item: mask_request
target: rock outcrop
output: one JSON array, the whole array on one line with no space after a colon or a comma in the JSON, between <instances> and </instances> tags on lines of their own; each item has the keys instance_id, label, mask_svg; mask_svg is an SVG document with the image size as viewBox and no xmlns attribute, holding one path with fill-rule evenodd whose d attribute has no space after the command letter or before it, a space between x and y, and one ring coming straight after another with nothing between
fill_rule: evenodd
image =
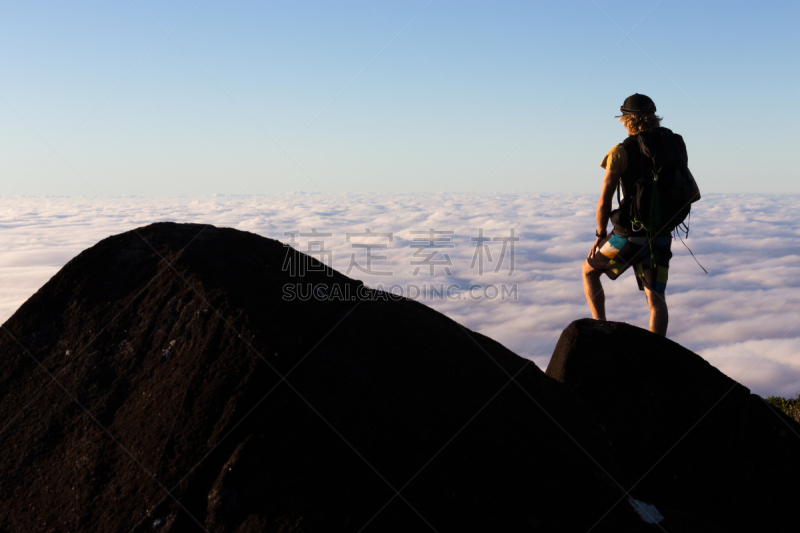
<instances>
[{"instance_id":1,"label":"rock outcrop","mask_svg":"<svg viewBox=\"0 0 800 533\"><path fill-rule=\"evenodd\" d=\"M800 425L772 408L746 388L723 374L699 356L672 341L627 324L586 320L575 321L563 332L547 369L548 375L565 384L579 395L594 419L602 425L610 443L611 454L626 487L635 486L639 494L675 523L708 531L796 531L800 526L800 508L797 503L800 492Z\"/></svg>"}]
</instances>

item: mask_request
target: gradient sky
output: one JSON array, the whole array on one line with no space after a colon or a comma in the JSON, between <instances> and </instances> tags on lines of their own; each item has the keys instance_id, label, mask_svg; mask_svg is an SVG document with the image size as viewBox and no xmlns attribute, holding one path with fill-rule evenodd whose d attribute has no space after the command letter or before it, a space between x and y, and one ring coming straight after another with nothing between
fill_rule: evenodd
<instances>
[{"instance_id":1,"label":"gradient sky","mask_svg":"<svg viewBox=\"0 0 800 533\"><path fill-rule=\"evenodd\" d=\"M459 191L600 192L602 155L626 135L614 116L625 97L637 91L652 96L665 125L685 136L690 164L703 192L800 193L796 155L800 109L800 4L793 2L588 1L584 2L449 2L445 1L249 2L131 0L119 2L3 2L0 6L0 195L143 196L276 193L294 190L325 193Z\"/></svg>"}]
</instances>

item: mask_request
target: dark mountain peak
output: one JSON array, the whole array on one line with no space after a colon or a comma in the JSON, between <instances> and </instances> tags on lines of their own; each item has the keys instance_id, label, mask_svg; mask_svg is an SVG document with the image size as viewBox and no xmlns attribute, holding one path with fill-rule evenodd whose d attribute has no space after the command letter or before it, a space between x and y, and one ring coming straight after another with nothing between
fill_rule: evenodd
<instances>
[{"instance_id":1,"label":"dark mountain peak","mask_svg":"<svg viewBox=\"0 0 800 533\"><path fill-rule=\"evenodd\" d=\"M276 241L241 231L190 224L158 223L106 239L75 257L4 324L0 408L4 447L0 477L2 507L0 529L35 531L190 531L204 526L210 531L355 531L420 530L433 525L436 529L533 531L537 528L589 528L613 503L619 491L605 475L609 453L600 430L587 418L575 394L551 380L533 364L417 302L375 296L358 300L284 299L286 283L337 284L357 290L363 284L326 269L293 276L285 261L308 258ZM630 507L617 509L603 521L603 527L635 529L643 523ZM575 498L581 501L582 514L571 512Z\"/></svg>"},{"instance_id":2,"label":"dark mountain peak","mask_svg":"<svg viewBox=\"0 0 800 533\"><path fill-rule=\"evenodd\" d=\"M578 321L565 330L548 370L558 381L493 341L416 302L375 291L274 240L232 229L192 224L157 223L105 239L71 260L4 324L0 342L0 436L0 531L186 531L233 532L266 531L731 531L764 515L774 531L782 531L796 491L785 482L796 469L794 433L774 429L787 423L741 387L677 344L623 324ZM700 416L727 388L731 388L711 414ZM298 283L323 292L286 291ZM724 499L737 502L735 512L724 514ZM770 485L786 492L775 496Z\"/></svg>"}]
</instances>

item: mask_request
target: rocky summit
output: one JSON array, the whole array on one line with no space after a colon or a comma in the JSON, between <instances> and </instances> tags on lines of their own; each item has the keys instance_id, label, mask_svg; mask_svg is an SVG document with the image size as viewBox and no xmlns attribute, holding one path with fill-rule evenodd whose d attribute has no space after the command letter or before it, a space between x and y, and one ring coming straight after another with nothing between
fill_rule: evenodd
<instances>
[{"instance_id":1,"label":"rocky summit","mask_svg":"<svg viewBox=\"0 0 800 533\"><path fill-rule=\"evenodd\" d=\"M800 425L767 404L763 399L723 374L699 356L667 339L624 323L606 323L585 319L574 322L562 334L547 369L547 375L565 384L578 394L594 420L601 424L609 441L612 457L627 488L633 486L666 517L687 530L716 531L800 531L798 499L800 495Z\"/></svg>"},{"instance_id":2,"label":"rocky summit","mask_svg":"<svg viewBox=\"0 0 800 533\"><path fill-rule=\"evenodd\" d=\"M788 481L797 476L800 427L693 354L665 339L623 324L577 321L564 331L546 375L530 362L420 303L372 290L281 243L246 232L204 225L157 223L106 239L71 260L3 325L0 335L0 532L159 532L610 531L734 531L762 523L771 531L795 531L797 491Z\"/></svg>"}]
</instances>

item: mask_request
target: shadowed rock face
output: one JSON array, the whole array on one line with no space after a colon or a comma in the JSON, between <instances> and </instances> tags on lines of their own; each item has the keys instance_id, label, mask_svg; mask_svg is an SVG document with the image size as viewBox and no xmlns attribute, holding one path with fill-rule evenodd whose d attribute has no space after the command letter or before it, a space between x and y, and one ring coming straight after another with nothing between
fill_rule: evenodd
<instances>
[{"instance_id":1,"label":"shadowed rock face","mask_svg":"<svg viewBox=\"0 0 800 533\"><path fill-rule=\"evenodd\" d=\"M671 341L627 324L584 319L572 323L562 334L546 373L578 393L590 413L605 429L613 458L627 487L637 483L638 494L654 505L675 523L701 525L705 531L796 531L800 528L798 500L800 496L800 425L769 407L763 400L713 367L699 356Z\"/></svg>"},{"instance_id":2,"label":"shadowed rock face","mask_svg":"<svg viewBox=\"0 0 800 533\"><path fill-rule=\"evenodd\" d=\"M414 301L283 301L283 285L299 281L357 288L360 283L334 272L310 272L303 280L293 279L282 269L288 250L278 242L236 230L161 222L104 240L73 259L8 320L0 333L0 531L241 531L381 531L586 531L600 520L594 531L653 531L628 504L606 513L623 493L604 471L619 478L605 432L589 416L578 395L495 342ZM299 260L301 255L290 249L288 259Z\"/></svg>"}]
</instances>

